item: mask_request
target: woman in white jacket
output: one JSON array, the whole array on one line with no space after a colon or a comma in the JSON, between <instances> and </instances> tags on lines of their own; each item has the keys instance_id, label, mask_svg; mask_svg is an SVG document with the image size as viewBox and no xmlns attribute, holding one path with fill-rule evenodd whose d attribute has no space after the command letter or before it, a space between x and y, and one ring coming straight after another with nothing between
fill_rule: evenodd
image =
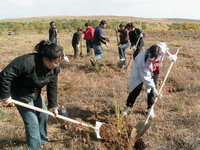
<instances>
[{"instance_id":1,"label":"woman in white jacket","mask_svg":"<svg viewBox=\"0 0 200 150\"><path fill-rule=\"evenodd\" d=\"M127 99L126 103L126 107L122 110L122 114L124 115L128 115L127 114L133 106L137 97L140 93L142 89L143 84L145 85L146 89L145 91L149 94L150 94L150 92L153 97L158 96L159 96L158 90L156 89L157 79L157 77L155 82L154 77L154 70L156 65L155 61L160 63L156 63L160 65L160 64L163 60L164 54L168 54L170 59L175 62L177 58L176 55L171 55L168 50L170 50L169 49L165 43L160 43L156 45L153 45L148 49L147 50L140 53L135 59L132 69L130 77L130 93ZM153 102L152 97L147 100L148 108L150 108ZM154 112L152 112L152 117L155 117Z\"/></svg>"}]
</instances>

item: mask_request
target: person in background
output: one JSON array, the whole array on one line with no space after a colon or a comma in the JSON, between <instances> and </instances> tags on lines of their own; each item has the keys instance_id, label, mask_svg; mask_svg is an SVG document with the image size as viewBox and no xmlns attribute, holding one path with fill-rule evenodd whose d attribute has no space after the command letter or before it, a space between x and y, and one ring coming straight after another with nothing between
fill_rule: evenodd
<instances>
[{"instance_id":1,"label":"person in background","mask_svg":"<svg viewBox=\"0 0 200 150\"><path fill-rule=\"evenodd\" d=\"M95 57L90 59L92 65L94 66L96 65L98 60L102 59L103 55L103 49L101 45L101 43L105 44L108 48L108 45L109 39L104 37L103 36L102 28L103 30L107 25L106 21L104 20L102 20L99 25L99 26L95 28L94 36L93 41L93 48L95 53Z\"/></svg>"},{"instance_id":2,"label":"person in background","mask_svg":"<svg viewBox=\"0 0 200 150\"><path fill-rule=\"evenodd\" d=\"M129 111L130 111L134 104L142 89L143 84L145 85L146 89L145 91L148 93L147 105L148 105L147 109L151 108L151 106L153 103L153 97L161 95L160 94L156 87L157 81L157 77L152 74L155 68L154 68L157 60L161 61L165 53L168 53L169 55L170 60L175 61L176 61L177 58L176 55L172 55L166 51L168 51L168 50L167 46L161 43L162 44L153 45L145 51L141 52L138 56L136 56L131 72L130 79L129 88L130 92L126 102L126 106L124 108L121 113L124 115L127 115ZM155 116L154 110L151 114L152 117L156 117Z\"/></svg>"},{"instance_id":3,"label":"person in background","mask_svg":"<svg viewBox=\"0 0 200 150\"><path fill-rule=\"evenodd\" d=\"M120 64L122 64L122 66L126 66L127 64L126 54L125 50L130 46L129 39L128 31L125 27L125 25L121 24L119 26L119 30L115 31L120 33L119 38L120 40L118 44L119 55L120 59Z\"/></svg>"},{"instance_id":4,"label":"person in background","mask_svg":"<svg viewBox=\"0 0 200 150\"><path fill-rule=\"evenodd\" d=\"M89 23L85 23L86 30L84 32L83 30L84 36L84 40L86 40L87 55L88 56L90 56L92 53L92 49L93 45L92 42L94 35L94 28L92 26L91 27Z\"/></svg>"},{"instance_id":5,"label":"person in background","mask_svg":"<svg viewBox=\"0 0 200 150\"><path fill-rule=\"evenodd\" d=\"M72 45L74 50L74 59L77 59L79 54L80 41L81 39L82 30L83 29L79 28L78 27L77 32L76 31L73 35L72 41Z\"/></svg>"},{"instance_id":6,"label":"person in background","mask_svg":"<svg viewBox=\"0 0 200 150\"><path fill-rule=\"evenodd\" d=\"M11 104L11 98L27 104L44 109L47 109L44 101L41 95L41 91L44 86L46 86L48 105L48 109L56 115L58 114L57 106L57 90L58 76L60 69L59 65L64 59L68 61L67 55L65 57L64 51L62 47L56 44L49 41L45 41L43 40L35 46L34 51L35 49L36 53L32 53L17 57L0 72L0 100L5 104ZM41 150L41 145L47 143L49 140L47 134L47 125L48 115L20 106L16 105L24 123L25 128L27 145L29 150Z\"/></svg>"},{"instance_id":7,"label":"person in background","mask_svg":"<svg viewBox=\"0 0 200 150\"><path fill-rule=\"evenodd\" d=\"M134 60L135 58L141 51L144 45L143 37L146 35L143 33L142 32L139 28L135 28L133 24L132 23L128 23L126 26L126 27L129 31L129 37L131 45L131 48L133 48L133 56ZM138 45L137 43L138 40Z\"/></svg>"},{"instance_id":8,"label":"person in background","mask_svg":"<svg viewBox=\"0 0 200 150\"><path fill-rule=\"evenodd\" d=\"M51 41L53 43L57 43L57 29L54 21L52 21L50 22L49 35L49 41Z\"/></svg>"}]
</instances>

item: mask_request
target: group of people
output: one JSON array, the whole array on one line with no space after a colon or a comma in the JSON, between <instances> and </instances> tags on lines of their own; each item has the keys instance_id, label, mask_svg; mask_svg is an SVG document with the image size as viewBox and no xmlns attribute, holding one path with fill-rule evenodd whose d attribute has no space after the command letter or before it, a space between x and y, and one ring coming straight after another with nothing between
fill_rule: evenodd
<instances>
[{"instance_id":1,"label":"group of people","mask_svg":"<svg viewBox=\"0 0 200 150\"><path fill-rule=\"evenodd\" d=\"M44 109L48 109L55 114L55 118L58 114L57 93L57 81L60 70L60 63L63 61L69 61L66 55L65 55L63 47L57 44L57 30L55 26L55 22L51 22L49 32L49 40L39 42L34 49L36 52L17 57L0 72L0 100L6 104L11 104L11 99L15 99L24 103ZM138 38L142 37L138 30L133 27L131 23L125 26L125 30L121 24L119 29L125 31L120 33L120 40L119 45L120 59L126 59L122 49L124 49L131 45L132 47L136 45L137 47L134 53L135 58L130 77L130 93L126 101L126 105L122 111L122 114L127 115L141 91L143 84L147 87L145 91L148 93L147 103L148 107L146 108L150 108L153 102L153 97L159 95L158 91L156 88L159 72L165 54L169 55L170 60L176 61L177 57L169 53L169 48L165 43L161 43L153 45L145 51L140 52L140 48L144 45L142 41L137 45L137 38L133 38L132 34L137 34ZM49 141L47 134L47 125L48 115L26 108L20 106L16 106L21 116L24 123L26 134L26 138L29 150L40 150L42 145ZM101 43L108 45L109 39L102 36L102 30L107 25L106 21L102 20L97 28L96 26L93 34L92 27L85 23L87 30L83 31L79 28L77 32L85 32L85 38L87 46L87 54L91 55L91 48L93 48L95 52L95 57L91 59L91 62L94 66L97 61L103 57L103 50ZM41 91L44 86L46 86L48 105L47 107L41 95ZM79 47L77 43L72 46L75 48ZM130 44L128 42L128 34L129 32ZM90 31L90 35L86 34ZM73 39L78 41L78 38ZM77 57L77 52L74 57Z\"/></svg>"}]
</instances>

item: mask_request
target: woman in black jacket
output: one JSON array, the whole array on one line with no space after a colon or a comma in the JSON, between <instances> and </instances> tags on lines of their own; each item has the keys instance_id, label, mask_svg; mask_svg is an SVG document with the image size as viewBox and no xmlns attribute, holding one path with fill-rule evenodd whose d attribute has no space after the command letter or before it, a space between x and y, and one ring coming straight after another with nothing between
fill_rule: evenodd
<instances>
[{"instance_id":1,"label":"woman in black jacket","mask_svg":"<svg viewBox=\"0 0 200 150\"><path fill-rule=\"evenodd\" d=\"M0 76L0 99L6 104L11 103L10 99L12 98L30 105L38 107L43 109L47 109L44 101L41 95L41 90L45 85L47 89L48 109L56 115L58 114L57 105L57 80L60 69L59 65L65 57L63 48L56 44L49 41L42 41L35 46L36 53L32 53L17 57L1 71ZM26 137L29 150L40 150L42 144L48 142L47 131L47 121L48 117L46 114L37 112L20 106L16 106L24 122L26 133Z\"/></svg>"}]
</instances>

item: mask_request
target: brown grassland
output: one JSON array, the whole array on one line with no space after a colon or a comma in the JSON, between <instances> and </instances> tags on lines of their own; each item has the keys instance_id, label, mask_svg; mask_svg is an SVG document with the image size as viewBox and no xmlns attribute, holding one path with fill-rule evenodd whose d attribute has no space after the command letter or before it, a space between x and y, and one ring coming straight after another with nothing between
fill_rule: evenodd
<instances>
[{"instance_id":1,"label":"brown grassland","mask_svg":"<svg viewBox=\"0 0 200 150\"><path fill-rule=\"evenodd\" d=\"M124 107L126 99L128 95L128 84L131 66L127 69L122 69L118 67L117 63L119 59L116 41L115 30L104 29L104 35L110 39L109 48L104 47L104 57L100 62L100 67L95 67L91 66L89 59L86 55L85 41L83 41L83 57L76 60L72 59L73 52L71 44L72 33L63 32L59 34L59 42L65 49L66 54L70 56L70 63L66 63L62 64L62 70L59 76L58 104L66 106L69 113L68 117L94 125L96 121L104 122L113 126L120 132L117 134L118 138L97 140L93 131L94 130L50 117L48 125L48 133L51 141L42 147L45 150L78 150L82 149L87 150L119 150L134 149L127 146L128 138L131 128L135 126L139 121L144 121L146 108L146 93L142 91L129 115L125 117L120 116L115 110L118 105L121 109ZM175 53L178 47L180 47L178 58L171 71L162 93L164 96L160 99L155 107L156 119L152 120L152 125L144 135L142 139L146 149L151 150L200 150L200 83L199 79L200 75L200 32L191 30L185 31L157 31L145 30L145 48L162 41L167 43L172 53ZM0 104L0 150L22 150L26 149L25 136L23 123L15 107L6 107ZM18 35L9 36L4 33L0 38L0 68L2 69L11 61L16 57L28 53L33 52L33 47L40 41L48 38L48 31L44 31L43 35L36 32L23 31ZM165 57L164 64L159 79L159 84L163 79L171 62ZM132 51L127 48L127 58L130 59L132 55ZM45 89L43 95L45 97Z\"/></svg>"}]
</instances>

